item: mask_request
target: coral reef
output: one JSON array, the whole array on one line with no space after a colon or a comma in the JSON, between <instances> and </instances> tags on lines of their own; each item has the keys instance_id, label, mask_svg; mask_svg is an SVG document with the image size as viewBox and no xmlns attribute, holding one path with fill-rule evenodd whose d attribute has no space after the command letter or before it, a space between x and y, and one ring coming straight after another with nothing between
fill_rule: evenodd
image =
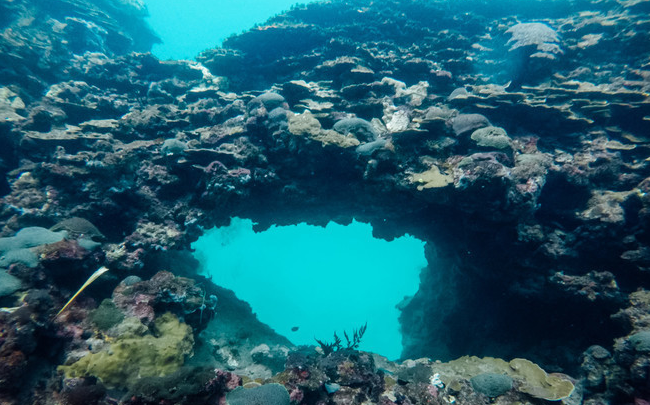
<instances>
[{"instance_id":1,"label":"coral reef","mask_svg":"<svg viewBox=\"0 0 650 405\"><path fill-rule=\"evenodd\" d=\"M147 51L159 40L143 19L148 15L143 2L110 0L98 2L61 0L54 3L47 7L27 1L19 0L0 4L1 24L4 33L0 41L0 68L3 72L0 85L18 84L25 95L36 96L50 85L69 77L67 69L73 65L76 58L87 52L96 52L111 56L134 51Z\"/></svg>"},{"instance_id":2,"label":"coral reef","mask_svg":"<svg viewBox=\"0 0 650 405\"><path fill-rule=\"evenodd\" d=\"M438 373L441 381L448 385L457 385L459 379L469 379L475 390L491 397L499 395L488 395L488 393L507 392L506 385L512 386L516 381L515 390L540 399L555 401L569 397L574 392L574 385L569 377L559 374L548 374L536 364L528 360L519 358L507 362L501 359L487 357L483 358L465 356L450 362L431 365L432 370ZM510 384L500 376L510 376Z\"/></svg>"},{"instance_id":3,"label":"coral reef","mask_svg":"<svg viewBox=\"0 0 650 405\"><path fill-rule=\"evenodd\" d=\"M144 10L140 1L60 1L50 4L18 0L0 3L0 254L0 403L105 404L216 403L240 385L282 383L293 403L307 404L528 403L557 400L574 403L647 403L650 399L648 382L650 173L649 160L650 24L647 1L585 0L512 2L471 0L461 2L338 0L298 6L201 54L196 61L160 61L147 52L156 38L143 21ZM312 348L298 348L259 322L246 304L202 276L187 250L206 228L226 224L232 216L251 218L259 229L282 224L364 221L373 225L376 236L389 239L408 233L426 241L429 266L423 273L420 290L400 307L405 358L431 358L397 364L353 349L319 353ZM95 269L111 268L57 318L56 313Z\"/></svg>"},{"instance_id":4,"label":"coral reef","mask_svg":"<svg viewBox=\"0 0 650 405\"><path fill-rule=\"evenodd\" d=\"M89 353L70 365L60 366L59 370L65 373L67 378L75 378L91 376L97 377L105 384L110 387L124 387L142 377L165 376L178 370L183 364L185 356L191 353L193 342L191 330L187 325L181 323L172 315L168 313L157 318L153 330L155 334L141 334L146 328L136 320L127 319L122 323L115 326L121 333L100 351Z\"/></svg>"},{"instance_id":5,"label":"coral reef","mask_svg":"<svg viewBox=\"0 0 650 405\"><path fill-rule=\"evenodd\" d=\"M262 403L272 405L289 405L290 399L288 392L281 384L267 384L261 386L247 389L239 388L232 391L226 395L226 404L231 405L245 405L260 404Z\"/></svg>"}]
</instances>

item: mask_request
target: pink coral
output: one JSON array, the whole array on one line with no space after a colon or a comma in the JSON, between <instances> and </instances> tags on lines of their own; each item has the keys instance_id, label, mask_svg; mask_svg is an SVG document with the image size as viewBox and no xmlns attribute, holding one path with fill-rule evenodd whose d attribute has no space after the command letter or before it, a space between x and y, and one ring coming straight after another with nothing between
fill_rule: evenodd
<instances>
[{"instance_id":1,"label":"pink coral","mask_svg":"<svg viewBox=\"0 0 650 405\"><path fill-rule=\"evenodd\" d=\"M304 395L303 391L297 388L293 388L290 392L290 401L294 403L299 403L304 399Z\"/></svg>"}]
</instances>

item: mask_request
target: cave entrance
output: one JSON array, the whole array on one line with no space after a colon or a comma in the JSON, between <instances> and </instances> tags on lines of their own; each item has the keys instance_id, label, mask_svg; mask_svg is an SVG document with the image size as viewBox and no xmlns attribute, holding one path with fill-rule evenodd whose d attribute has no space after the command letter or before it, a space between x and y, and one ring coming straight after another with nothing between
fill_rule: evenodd
<instances>
[{"instance_id":1,"label":"cave entrance","mask_svg":"<svg viewBox=\"0 0 650 405\"><path fill-rule=\"evenodd\" d=\"M400 306L406 304L419 288L421 271L428 266L424 251L425 243L409 234L389 241L372 237L372 225L353 221L347 226L330 222L324 227L308 225L304 223L288 226L272 226L263 232L254 232L252 220L232 218L230 226L210 229L192 245L204 273L220 286L233 290L239 298L249 303L260 321L265 323L297 345L315 345L315 338L331 342L335 330L343 339L343 331L351 332L367 323L367 329L359 349L377 353L394 360L400 358L403 349L401 330L399 322Z\"/></svg>"}]
</instances>

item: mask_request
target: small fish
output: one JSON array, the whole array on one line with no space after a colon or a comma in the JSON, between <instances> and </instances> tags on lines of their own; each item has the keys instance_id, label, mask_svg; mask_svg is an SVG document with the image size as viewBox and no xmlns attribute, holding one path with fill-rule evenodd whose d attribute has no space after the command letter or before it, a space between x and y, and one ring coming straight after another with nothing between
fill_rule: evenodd
<instances>
[{"instance_id":1,"label":"small fish","mask_svg":"<svg viewBox=\"0 0 650 405\"><path fill-rule=\"evenodd\" d=\"M290 331L295 332L299 330L299 327L297 326L295 326L290 329L292 330Z\"/></svg>"},{"instance_id":2,"label":"small fish","mask_svg":"<svg viewBox=\"0 0 650 405\"><path fill-rule=\"evenodd\" d=\"M77 297L80 293L94 281L103 274L109 270L106 266L102 266L90 276L77 292L76 292L56 315L55 317L60 315Z\"/></svg>"}]
</instances>

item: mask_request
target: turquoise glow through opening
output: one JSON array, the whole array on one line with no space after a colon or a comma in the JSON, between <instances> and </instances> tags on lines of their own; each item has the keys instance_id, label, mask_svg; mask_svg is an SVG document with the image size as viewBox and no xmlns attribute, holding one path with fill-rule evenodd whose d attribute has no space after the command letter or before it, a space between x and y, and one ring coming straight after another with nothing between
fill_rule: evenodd
<instances>
[{"instance_id":1,"label":"turquoise glow through opening","mask_svg":"<svg viewBox=\"0 0 650 405\"><path fill-rule=\"evenodd\" d=\"M192 245L205 273L217 284L234 291L239 298L249 303L261 322L265 323L297 345L316 345L314 338L331 342L335 330L342 339L344 330L350 332L368 322L367 331L363 338L360 349L377 353L394 360L399 358L402 350L402 338L398 321L399 311L396 306L406 298L415 294L419 286L420 272L427 264L424 254L424 242L408 235L389 241L373 238L371 225L353 221L348 227L330 222L325 228L303 224L288 226L273 226L266 231L254 233L252 220L233 218L230 226L209 230Z\"/></svg>"},{"instance_id":2,"label":"turquoise glow through opening","mask_svg":"<svg viewBox=\"0 0 650 405\"><path fill-rule=\"evenodd\" d=\"M159 59L191 59L204 50L220 46L224 39L233 34L238 34L251 28L255 23L262 23L274 15L289 9L295 4L296 0L191 0L187 1L169 0L145 0L150 17L148 22L163 42L154 46L152 51Z\"/></svg>"}]
</instances>

